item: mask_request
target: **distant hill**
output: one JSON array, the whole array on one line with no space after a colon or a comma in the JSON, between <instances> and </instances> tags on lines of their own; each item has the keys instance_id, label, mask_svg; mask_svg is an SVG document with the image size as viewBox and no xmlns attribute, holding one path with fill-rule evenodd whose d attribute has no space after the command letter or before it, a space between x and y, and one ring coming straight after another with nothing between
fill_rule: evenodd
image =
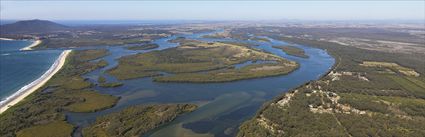
<instances>
[{"instance_id":1,"label":"distant hill","mask_svg":"<svg viewBox=\"0 0 425 137\"><path fill-rule=\"evenodd\" d=\"M49 21L45 20L41 20L35 19L37 20L29 20L19 21L14 23L1 25L0 28L1 35L2 34L7 34L26 33L41 33L48 32L59 31L68 30L72 28L64 25Z\"/></svg>"}]
</instances>

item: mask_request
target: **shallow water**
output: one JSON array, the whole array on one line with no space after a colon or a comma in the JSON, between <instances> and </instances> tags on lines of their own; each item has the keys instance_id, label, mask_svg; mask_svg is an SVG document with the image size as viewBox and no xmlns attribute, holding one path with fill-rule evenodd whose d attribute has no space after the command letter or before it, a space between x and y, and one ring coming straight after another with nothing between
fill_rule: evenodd
<instances>
[{"instance_id":1,"label":"shallow water","mask_svg":"<svg viewBox=\"0 0 425 137\"><path fill-rule=\"evenodd\" d=\"M157 83L152 81L151 78L144 78L121 81L125 86L114 88L106 88L94 87L101 92L121 97L121 99L115 107L105 110L93 113L67 113L69 122L83 127L94 121L96 117L115 112L132 105L142 104L163 103L195 103L200 105L199 109L178 118L174 121L150 132L145 136L168 136L166 137L195 135L198 136L234 136L237 131L239 125L245 120L253 116L264 102L293 88L303 84L309 81L318 79L330 69L334 63L334 59L323 50L301 45L296 45L305 50L306 54L311 57L306 59L288 55L283 52L279 49L272 48L271 45L284 45L286 42L270 39L270 42L243 41L259 44L253 48L261 49L297 62L301 65L298 69L287 75L222 83L197 84L191 83ZM96 82L98 75L106 76L108 81L118 81L103 72L118 65L116 59L123 56L134 54L138 52L147 52L152 50L144 51L135 51L127 50L121 46L108 47L112 54L103 58L110 63L106 68L100 69L92 72L84 76L92 81ZM175 43L166 42L174 37L160 39L154 42L161 46L154 51L177 46ZM223 41L223 39L200 38L200 36L210 33L201 33L192 35L184 35L185 37L207 41ZM73 136L79 136L81 128L79 128ZM226 39L225 41L240 41L236 40Z\"/></svg>"},{"instance_id":2,"label":"shallow water","mask_svg":"<svg viewBox=\"0 0 425 137\"><path fill-rule=\"evenodd\" d=\"M59 50L53 50L31 51L20 51L18 50L29 45L32 43L31 41L15 40L10 41L6 40L0 40L0 96L1 100L3 100L17 91L22 87L30 83L38 78L46 72L50 67L60 54L63 51Z\"/></svg>"}]
</instances>

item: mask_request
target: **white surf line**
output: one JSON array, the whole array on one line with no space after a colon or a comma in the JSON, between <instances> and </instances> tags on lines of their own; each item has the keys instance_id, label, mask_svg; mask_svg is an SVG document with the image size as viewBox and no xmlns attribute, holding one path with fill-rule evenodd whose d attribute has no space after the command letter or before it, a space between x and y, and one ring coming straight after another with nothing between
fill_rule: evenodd
<instances>
[{"instance_id":1,"label":"white surf line","mask_svg":"<svg viewBox=\"0 0 425 137\"><path fill-rule=\"evenodd\" d=\"M5 38L0 38L0 40L3 40L10 41L15 39Z\"/></svg>"},{"instance_id":2,"label":"white surf line","mask_svg":"<svg viewBox=\"0 0 425 137\"><path fill-rule=\"evenodd\" d=\"M64 66L67 57L72 50L66 50L61 53L61 54L52 65L42 76L30 83L31 84L26 85L16 92L10 96L5 100L0 102L0 114L4 112L9 108L14 105L18 103L26 97L41 87L54 75Z\"/></svg>"},{"instance_id":3,"label":"white surf line","mask_svg":"<svg viewBox=\"0 0 425 137\"><path fill-rule=\"evenodd\" d=\"M41 40L37 40L35 41L30 45L26 47L19 49L22 51L34 50L31 48L33 48L38 45L42 42Z\"/></svg>"}]
</instances>

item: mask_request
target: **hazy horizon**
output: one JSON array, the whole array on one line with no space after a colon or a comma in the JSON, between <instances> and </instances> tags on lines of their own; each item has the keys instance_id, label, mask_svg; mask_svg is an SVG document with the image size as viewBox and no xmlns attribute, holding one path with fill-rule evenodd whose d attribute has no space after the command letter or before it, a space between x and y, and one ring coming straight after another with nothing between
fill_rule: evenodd
<instances>
[{"instance_id":1,"label":"hazy horizon","mask_svg":"<svg viewBox=\"0 0 425 137\"><path fill-rule=\"evenodd\" d=\"M1 20L26 20L31 19L54 20L135 20L171 20L194 21L269 21L290 20L313 21L344 21L357 20L355 21L370 20L417 20L421 21L425 20L425 1L326 1L268 1L264 2L252 1L126 1L122 2L106 1L78 1L74 2L68 1L2 1L0 9Z\"/></svg>"}]
</instances>

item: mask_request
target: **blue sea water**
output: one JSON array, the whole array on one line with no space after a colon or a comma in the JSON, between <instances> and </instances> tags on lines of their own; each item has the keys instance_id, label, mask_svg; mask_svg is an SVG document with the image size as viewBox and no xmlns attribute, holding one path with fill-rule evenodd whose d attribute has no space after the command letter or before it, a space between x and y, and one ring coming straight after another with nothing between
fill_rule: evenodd
<instances>
[{"instance_id":1,"label":"blue sea water","mask_svg":"<svg viewBox=\"0 0 425 137\"><path fill-rule=\"evenodd\" d=\"M57 58L61 52L60 50L47 50L25 51L18 50L29 45L33 42L32 41L14 40L0 40L0 97L2 101L17 91L24 86L30 83L38 78L42 75L47 71Z\"/></svg>"}]
</instances>

